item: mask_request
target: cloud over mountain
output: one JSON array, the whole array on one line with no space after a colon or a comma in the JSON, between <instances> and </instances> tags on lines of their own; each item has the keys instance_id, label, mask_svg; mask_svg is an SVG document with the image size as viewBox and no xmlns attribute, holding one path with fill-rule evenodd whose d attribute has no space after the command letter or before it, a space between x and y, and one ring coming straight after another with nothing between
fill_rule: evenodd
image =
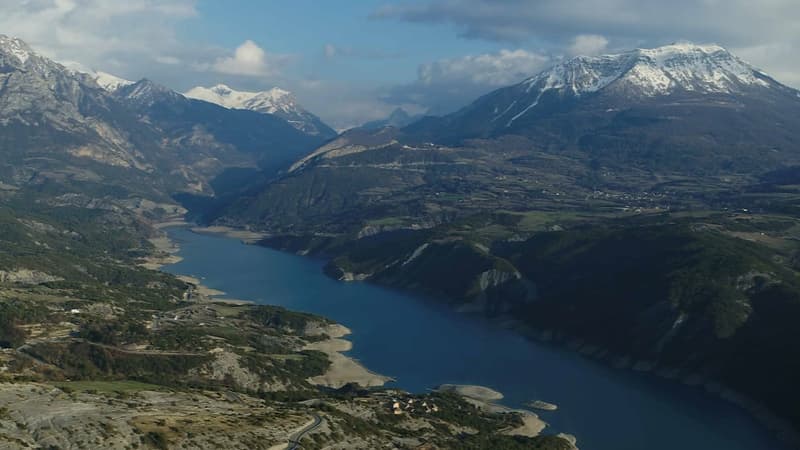
<instances>
[{"instance_id":1,"label":"cloud over mountain","mask_svg":"<svg viewBox=\"0 0 800 450\"><path fill-rule=\"evenodd\" d=\"M259 46L251 40L247 40L236 48L232 56L218 58L211 67L215 71L226 74L250 76L256 76L273 75L278 72L278 67L286 62L288 57L281 55L269 55Z\"/></svg>"},{"instance_id":2,"label":"cloud over mountain","mask_svg":"<svg viewBox=\"0 0 800 450\"><path fill-rule=\"evenodd\" d=\"M593 41L588 36L602 36L610 42L613 49L661 45L682 40L719 43L733 50L772 73L784 74L785 81L800 86L800 59L792 56L789 50L800 47L800 10L796 0L774 0L755 2L747 0L677 0L669 2L653 0L426 0L394 2L379 8L371 14L373 18L425 24L452 26L463 38L517 44L536 42L567 50L571 53L593 53L598 47L585 47ZM595 45L603 42L594 37Z\"/></svg>"},{"instance_id":3,"label":"cloud over mountain","mask_svg":"<svg viewBox=\"0 0 800 450\"><path fill-rule=\"evenodd\" d=\"M529 76L540 71L553 63L553 58L548 55L520 49L510 50L504 49L497 52L463 56L459 58L450 58L419 65L417 79L412 83L391 88L385 99L390 102L398 104L414 103L432 109L432 112L448 112L461 106L468 100L498 87L516 83Z\"/></svg>"}]
</instances>

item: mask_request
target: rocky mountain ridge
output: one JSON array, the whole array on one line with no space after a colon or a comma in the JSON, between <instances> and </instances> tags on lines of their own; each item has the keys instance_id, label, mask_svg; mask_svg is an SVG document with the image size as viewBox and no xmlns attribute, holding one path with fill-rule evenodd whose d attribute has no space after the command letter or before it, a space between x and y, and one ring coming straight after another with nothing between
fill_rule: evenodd
<instances>
[{"instance_id":1,"label":"rocky mountain ridge","mask_svg":"<svg viewBox=\"0 0 800 450\"><path fill-rule=\"evenodd\" d=\"M134 83L97 72L87 73L63 65L40 55L19 39L0 35L0 148L5 154L0 166L0 181L9 186L22 186L28 184L54 183L80 190L108 191L109 184L160 201L179 191L212 194L209 181L229 167L262 167L274 172L322 143L324 139L303 133L279 117L249 111L233 110L191 99L147 79Z\"/></svg>"},{"instance_id":2,"label":"rocky mountain ridge","mask_svg":"<svg viewBox=\"0 0 800 450\"><path fill-rule=\"evenodd\" d=\"M223 84L219 84L209 88L198 86L191 89L184 94L188 97L209 102L228 108L248 110L277 116L286 120L296 128L310 135L326 138L334 137L338 133L322 122L319 118L302 107L292 93L276 87L266 91L255 92L237 91Z\"/></svg>"}]
</instances>

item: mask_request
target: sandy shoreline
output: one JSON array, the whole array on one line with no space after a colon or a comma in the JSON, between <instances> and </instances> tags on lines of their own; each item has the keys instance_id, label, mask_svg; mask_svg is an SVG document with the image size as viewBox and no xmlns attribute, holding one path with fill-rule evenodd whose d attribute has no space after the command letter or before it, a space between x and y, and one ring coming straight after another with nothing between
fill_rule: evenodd
<instances>
[{"instance_id":1,"label":"sandy shoreline","mask_svg":"<svg viewBox=\"0 0 800 450\"><path fill-rule=\"evenodd\" d=\"M199 233L214 234L218 234L239 240L245 243L251 244L259 241L267 237L267 234L252 231L224 226L214 226L202 227L196 226L191 228L191 231Z\"/></svg>"},{"instance_id":2,"label":"sandy shoreline","mask_svg":"<svg viewBox=\"0 0 800 450\"><path fill-rule=\"evenodd\" d=\"M380 387L393 379L374 373L354 359L343 354L352 349L352 342L341 338L352 333L349 329L339 324L331 324L306 330L308 335L328 335L328 339L307 344L303 349L321 351L327 355L331 363L327 373L308 379L310 384L334 388L339 388L349 383L356 383L364 387ZM154 225L164 235L150 239L156 250L154 255L145 259L141 266L154 270L160 270L163 266L176 263L182 260L178 254L180 247L164 233L162 229L174 226L192 226L185 221L171 221ZM255 303L251 301L225 298L226 292L206 287L199 278L186 275L178 275L177 278L193 286L190 292L191 299L198 302L220 302L241 305ZM249 231L217 226L219 227L192 227L191 231L199 233L219 234L251 244L261 239L266 235Z\"/></svg>"},{"instance_id":3,"label":"sandy shoreline","mask_svg":"<svg viewBox=\"0 0 800 450\"><path fill-rule=\"evenodd\" d=\"M353 343L343 338L352 332L342 324L315 324L305 331L307 335L327 335L328 339L307 344L303 349L320 351L326 354L330 362L330 366L324 374L309 378L308 382L315 385L338 389L350 383L355 383L363 387L380 387L394 379L373 372L354 359L343 354L352 349ZM503 434L532 437L538 436L548 425L532 411L521 409L514 409L495 403L503 399L502 393L486 387L471 385L441 385L438 390L456 393L477 406L491 412L515 412L520 414L523 424L516 428L505 430ZM154 225L159 230L169 227L176 226L190 227L191 231L198 233L217 234L247 243L253 243L265 238L265 234L222 226L200 227L181 221L172 221ZM177 263L183 259L178 254L179 246L164 235L150 240L156 249L156 255L147 259L143 266L157 270L165 265ZM236 304L253 304L249 301L224 298L225 292L213 289L203 285L202 280L188 275L179 275L178 278L192 285L196 301L228 302Z\"/></svg>"},{"instance_id":4,"label":"sandy shoreline","mask_svg":"<svg viewBox=\"0 0 800 450\"><path fill-rule=\"evenodd\" d=\"M349 383L356 383L363 387L380 387L393 379L372 372L355 360L341 353L352 349L352 342L341 338L352 333L349 329L339 324L331 324L321 329L322 333L326 334L329 338L322 341L310 343L305 346L303 350L316 350L325 353L331 362L329 369L325 374L307 379L311 384L338 389Z\"/></svg>"},{"instance_id":5,"label":"sandy shoreline","mask_svg":"<svg viewBox=\"0 0 800 450\"><path fill-rule=\"evenodd\" d=\"M165 235L149 239L149 242L154 246L155 250L153 254L144 259L140 266L152 270L160 270L163 266L178 263L183 259L176 254L179 250L178 246Z\"/></svg>"},{"instance_id":6,"label":"sandy shoreline","mask_svg":"<svg viewBox=\"0 0 800 450\"><path fill-rule=\"evenodd\" d=\"M487 411L496 413L513 412L520 414L522 418L523 424L516 428L505 430L504 434L516 436L536 437L546 428L548 424L542 420L539 416L531 411L520 409L513 409L496 403L504 398L503 394L497 391L487 387L474 385L462 385L447 384L437 387L438 391L454 393L459 395L477 407Z\"/></svg>"}]
</instances>

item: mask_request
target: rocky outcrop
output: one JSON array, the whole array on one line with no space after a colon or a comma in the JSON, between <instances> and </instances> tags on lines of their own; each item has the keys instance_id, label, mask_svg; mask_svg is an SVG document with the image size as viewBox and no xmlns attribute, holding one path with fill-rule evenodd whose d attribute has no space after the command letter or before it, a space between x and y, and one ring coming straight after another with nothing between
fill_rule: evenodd
<instances>
[{"instance_id":1,"label":"rocky outcrop","mask_svg":"<svg viewBox=\"0 0 800 450\"><path fill-rule=\"evenodd\" d=\"M63 278L57 277L43 272L26 269L18 269L14 270L0 270L0 283L17 283L33 285L63 280Z\"/></svg>"},{"instance_id":2,"label":"rocky outcrop","mask_svg":"<svg viewBox=\"0 0 800 450\"><path fill-rule=\"evenodd\" d=\"M513 272L497 270L498 269L493 269L481 273L478 279L478 281L481 291L485 292L491 288L495 288L512 281L519 280L522 278L520 273L515 271Z\"/></svg>"}]
</instances>

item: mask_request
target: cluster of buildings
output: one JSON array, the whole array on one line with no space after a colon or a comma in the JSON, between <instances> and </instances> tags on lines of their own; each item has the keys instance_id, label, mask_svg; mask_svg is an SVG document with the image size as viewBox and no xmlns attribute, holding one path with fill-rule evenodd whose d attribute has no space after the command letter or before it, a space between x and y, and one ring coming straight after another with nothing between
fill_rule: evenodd
<instances>
[{"instance_id":1,"label":"cluster of buildings","mask_svg":"<svg viewBox=\"0 0 800 450\"><path fill-rule=\"evenodd\" d=\"M423 400L421 401L410 398L406 401L392 398L391 407L393 414L398 415L406 413L422 412L429 413L434 413L439 411L439 407L436 405Z\"/></svg>"}]
</instances>

